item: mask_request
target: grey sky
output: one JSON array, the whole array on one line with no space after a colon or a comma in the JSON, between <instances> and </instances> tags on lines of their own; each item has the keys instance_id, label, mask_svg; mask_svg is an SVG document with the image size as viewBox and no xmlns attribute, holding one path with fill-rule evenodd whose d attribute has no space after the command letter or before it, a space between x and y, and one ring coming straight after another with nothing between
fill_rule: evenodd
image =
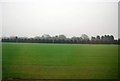
<instances>
[{"instance_id":1,"label":"grey sky","mask_svg":"<svg viewBox=\"0 0 120 81\"><path fill-rule=\"evenodd\" d=\"M56 35L60 34L64 34L68 37L75 36L79 36L82 34L86 34L90 36L103 35L107 34L114 35L116 39L118 36L118 5L117 0L116 1L114 0L105 0L101 1L99 0L97 1L93 0L89 1L87 0L83 1L79 0L42 0L36 1L38 0L20 1L16 1L12 0L11 2L7 0L6 2L2 3L2 5L0 9L1 10L3 15L1 15L2 17L2 35L5 36L11 36L15 35L20 36L36 36L44 34Z\"/></svg>"}]
</instances>

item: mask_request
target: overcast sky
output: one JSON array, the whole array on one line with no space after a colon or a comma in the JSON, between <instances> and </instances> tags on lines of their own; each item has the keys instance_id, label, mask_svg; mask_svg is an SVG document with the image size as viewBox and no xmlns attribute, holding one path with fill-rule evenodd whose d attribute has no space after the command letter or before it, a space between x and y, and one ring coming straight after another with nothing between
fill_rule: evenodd
<instances>
[{"instance_id":1,"label":"overcast sky","mask_svg":"<svg viewBox=\"0 0 120 81\"><path fill-rule=\"evenodd\" d=\"M43 34L47 34L54 35L63 34L67 36L67 37L76 36L81 36L81 34L86 34L90 36L103 35L107 34L112 35L114 35L116 39L118 36L118 4L117 0L28 0L22 1L24 0L19 1L11 0L10 1L6 0L2 2L1 1L0 12L2 12L0 15L0 22L3 22L0 25L2 28L2 35L5 36L11 36L15 35L20 36L29 36L27 37L34 36L40 36Z\"/></svg>"}]
</instances>

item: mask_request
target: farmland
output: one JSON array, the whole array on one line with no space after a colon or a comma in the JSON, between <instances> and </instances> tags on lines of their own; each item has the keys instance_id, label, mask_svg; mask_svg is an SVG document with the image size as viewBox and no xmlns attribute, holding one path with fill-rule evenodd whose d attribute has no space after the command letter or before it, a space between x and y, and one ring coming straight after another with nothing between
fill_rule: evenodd
<instances>
[{"instance_id":1,"label":"farmland","mask_svg":"<svg viewBox=\"0 0 120 81\"><path fill-rule=\"evenodd\" d=\"M29 79L117 79L118 73L118 46L116 45L92 44L50 44L26 43L3 43L2 46L2 62L3 64L2 69L3 73L2 75L3 79L6 78L10 78Z\"/></svg>"}]
</instances>

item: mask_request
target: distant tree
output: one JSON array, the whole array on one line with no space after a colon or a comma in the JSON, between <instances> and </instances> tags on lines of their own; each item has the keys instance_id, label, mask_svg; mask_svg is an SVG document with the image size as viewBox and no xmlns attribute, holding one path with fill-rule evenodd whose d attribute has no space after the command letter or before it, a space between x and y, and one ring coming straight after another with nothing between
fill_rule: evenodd
<instances>
[{"instance_id":1,"label":"distant tree","mask_svg":"<svg viewBox=\"0 0 120 81\"><path fill-rule=\"evenodd\" d=\"M102 41L104 38L104 36L101 36Z\"/></svg>"},{"instance_id":2,"label":"distant tree","mask_svg":"<svg viewBox=\"0 0 120 81\"><path fill-rule=\"evenodd\" d=\"M50 39L52 39L52 43L58 43L56 42L60 39L58 39L58 35L54 36Z\"/></svg>"},{"instance_id":3,"label":"distant tree","mask_svg":"<svg viewBox=\"0 0 120 81\"><path fill-rule=\"evenodd\" d=\"M96 37L94 37L92 36L90 41L89 37L85 34L82 34L81 37L75 37L75 36L71 38L68 38L64 35L60 35L52 36L52 38L49 34L45 34L41 36L42 37L38 36L29 38L25 37L19 37L15 36L7 37L2 37L2 42L23 42L38 43L69 43L73 44L71 43L78 44L91 44L89 43L94 44L120 44L120 39L116 40L115 40L113 35L105 35L100 37L98 34Z\"/></svg>"},{"instance_id":4,"label":"distant tree","mask_svg":"<svg viewBox=\"0 0 120 81\"><path fill-rule=\"evenodd\" d=\"M118 40L118 44L120 45L120 37Z\"/></svg>"},{"instance_id":5,"label":"distant tree","mask_svg":"<svg viewBox=\"0 0 120 81\"><path fill-rule=\"evenodd\" d=\"M89 42L89 38L88 35L84 34L81 35L82 41L82 43L88 43Z\"/></svg>"},{"instance_id":6,"label":"distant tree","mask_svg":"<svg viewBox=\"0 0 120 81\"><path fill-rule=\"evenodd\" d=\"M95 40L97 40L94 42L98 44L101 43L101 39L99 35L97 35Z\"/></svg>"},{"instance_id":7,"label":"distant tree","mask_svg":"<svg viewBox=\"0 0 120 81\"><path fill-rule=\"evenodd\" d=\"M100 40L100 36L98 35L96 36L97 40Z\"/></svg>"},{"instance_id":8,"label":"distant tree","mask_svg":"<svg viewBox=\"0 0 120 81\"><path fill-rule=\"evenodd\" d=\"M65 35L59 35L59 37L58 35L59 39L64 39L65 41L66 37Z\"/></svg>"},{"instance_id":9,"label":"distant tree","mask_svg":"<svg viewBox=\"0 0 120 81\"><path fill-rule=\"evenodd\" d=\"M110 40L114 40L114 36L112 34L110 37Z\"/></svg>"},{"instance_id":10,"label":"distant tree","mask_svg":"<svg viewBox=\"0 0 120 81\"><path fill-rule=\"evenodd\" d=\"M72 40L71 43L76 43L77 41L77 37L72 37L71 40Z\"/></svg>"},{"instance_id":11,"label":"distant tree","mask_svg":"<svg viewBox=\"0 0 120 81\"><path fill-rule=\"evenodd\" d=\"M84 34L82 34L81 37L83 40L89 40L89 39L88 35Z\"/></svg>"},{"instance_id":12,"label":"distant tree","mask_svg":"<svg viewBox=\"0 0 120 81\"><path fill-rule=\"evenodd\" d=\"M95 36L94 38L92 35L91 40L95 40Z\"/></svg>"},{"instance_id":13,"label":"distant tree","mask_svg":"<svg viewBox=\"0 0 120 81\"><path fill-rule=\"evenodd\" d=\"M92 36L91 39L91 43L94 44L96 40L96 38Z\"/></svg>"},{"instance_id":14,"label":"distant tree","mask_svg":"<svg viewBox=\"0 0 120 81\"><path fill-rule=\"evenodd\" d=\"M58 38L57 44L58 43L65 43L66 39L66 36L62 34L63 35L59 35Z\"/></svg>"},{"instance_id":15,"label":"distant tree","mask_svg":"<svg viewBox=\"0 0 120 81\"><path fill-rule=\"evenodd\" d=\"M42 38L49 38L52 37L48 34L44 34L43 33Z\"/></svg>"}]
</instances>

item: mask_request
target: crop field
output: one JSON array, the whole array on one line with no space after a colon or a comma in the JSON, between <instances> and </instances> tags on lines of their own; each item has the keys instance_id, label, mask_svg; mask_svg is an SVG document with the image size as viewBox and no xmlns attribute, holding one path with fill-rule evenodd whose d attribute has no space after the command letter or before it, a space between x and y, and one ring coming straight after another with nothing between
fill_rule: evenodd
<instances>
[{"instance_id":1,"label":"crop field","mask_svg":"<svg viewBox=\"0 0 120 81\"><path fill-rule=\"evenodd\" d=\"M3 79L6 78L28 79L117 79L118 77L118 45L114 45L92 44L49 44L29 43L3 43L2 46L2 71L3 71L2 76Z\"/></svg>"}]
</instances>

